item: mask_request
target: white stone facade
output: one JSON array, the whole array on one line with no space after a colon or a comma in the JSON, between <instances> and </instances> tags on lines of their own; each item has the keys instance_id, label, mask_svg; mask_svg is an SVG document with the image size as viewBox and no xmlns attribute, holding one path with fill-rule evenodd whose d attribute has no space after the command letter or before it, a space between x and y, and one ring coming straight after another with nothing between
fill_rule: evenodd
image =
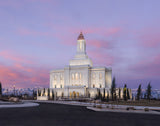
<instances>
[{"instance_id":1,"label":"white stone facade","mask_svg":"<svg viewBox=\"0 0 160 126\"><path fill-rule=\"evenodd\" d=\"M77 43L77 51L75 56L74 59L70 60L70 64L62 69L52 70L50 73L50 89L54 90L54 94L57 96L72 97L86 97L90 96L91 97L95 97L98 89L103 90L105 89L107 93L111 87L112 79L112 69L109 67L93 67L93 64L90 58L89 59L86 53L86 42L84 38L82 33L81 33L78 38Z\"/></svg>"}]
</instances>

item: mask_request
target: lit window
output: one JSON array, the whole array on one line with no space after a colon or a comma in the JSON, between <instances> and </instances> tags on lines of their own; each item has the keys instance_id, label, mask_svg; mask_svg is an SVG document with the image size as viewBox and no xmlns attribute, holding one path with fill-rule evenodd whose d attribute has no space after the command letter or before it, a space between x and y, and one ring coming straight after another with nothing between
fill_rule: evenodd
<instances>
[{"instance_id":1,"label":"lit window","mask_svg":"<svg viewBox=\"0 0 160 126\"><path fill-rule=\"evenodd\" d=\"M78 80L78 74L77 72L75 76L76 80Z\"/></svg>"},{"instance_id":2,"label":"lit window","mask_svg":"<svg viewBox=\"0 0 160 126\"><path fill-rule=\"evenodd\" d=\"M99 73L99 79L102 79L102 73Z\"/></svg>"},{"instance_id":3,"label":"lit window","mask_svg":"<svg viewBox=\"0 0 160 126\"><path fill-rule=\"evenodd\" d=\"M82 42L80 42L80 50L82 50Z\"/></svg>"},{"instance_id":4,"label":"lit window","mask_svg":"<svg viewBox=\"0 0 160 126\"><path fill-rule=\"evenodd\" d=\"M93 73L92 76L93 79L95 79L95 73Z\"/></svg>"},{"instance_id":5,"label":"lit window","mask_svg":"<svg viewBox=\"0 0 160 126\"><path fill-rule=\"evenodd\" d=\"M54 77L54 80L58 79L57 78L56 74Z\"/></svg>"},{"instance_id":6,"label":"lit window","mask_svg":"<svg viewBox=\"0 0 160 126\"><path fill-rule=\"evenodd\" d=\"M81 81L82 77L81 72L79 75L79 78Z\"/></svg>"},{"instance_id":7,"label":"lit window","mask_svg":"<svg viewBox=\"0 0 160 126\"><path fill-rule=\"evenodd\" d=\"M60 78L61 81L63 79L63 75L61 73Z\"/></svg>"},{"instance_id":8,"label":"lit window","mask_svg":"<svg viewBox=\"0 0 160 126\"><path fill-rule=\"evenodd\" d=\"M72 73L72 80L74 80L74 73Z\"/></svg>"}]
</instances>

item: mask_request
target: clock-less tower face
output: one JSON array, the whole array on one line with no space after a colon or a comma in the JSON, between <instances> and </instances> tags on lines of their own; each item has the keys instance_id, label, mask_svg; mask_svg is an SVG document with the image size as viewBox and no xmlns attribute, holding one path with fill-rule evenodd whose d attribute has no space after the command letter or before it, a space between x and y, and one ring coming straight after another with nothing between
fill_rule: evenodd
<instances>
[{"instance_id":1,"label":"clock-less tower face","mask_svg":"<svg viewBox=\"0 0 160 126\"><path fill-rule=\"evenodd\" d=\"M85 55L86 53L86 44L85 40L78 40L77 43L77 54L81 54Z\"/></svg>"},{"instance_id":2,"label":"clock-less tower face","mask_svg":"<svg viewBox=\"0 0 160 126\"><path fill-rule=\"evenodd\" d=\"M82 51L82 42L80 42L80 46L78 47L80 47L80 51Z\"/></svg>"},{"instance_id":3,"label":"clock-less tower face","mask_svg":"<svg viewBox=\"0 0 160 126\"><path fill-rule=\"evenodd\" d=\"M80 33L80 34L77 41L77 54L80 54L85 55L86 53L86 42L82 33Z\"/></svg>"}]
</instances>

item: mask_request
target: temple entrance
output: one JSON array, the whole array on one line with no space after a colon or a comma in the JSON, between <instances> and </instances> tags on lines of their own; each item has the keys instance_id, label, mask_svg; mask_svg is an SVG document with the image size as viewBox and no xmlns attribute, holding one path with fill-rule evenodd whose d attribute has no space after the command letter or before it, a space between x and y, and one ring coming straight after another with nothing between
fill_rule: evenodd
<instances>
[{"instance_id":1,"label":"temple entrance","mask_svg":"<svg viewBox=\"0 0 160 126\"><path fill-rule=\"evenodd\" d=\"M72 91L74 92L70 92L70 98L79 98L79 92L78 92Z\"/></svg>"},{"instance_id":2,"label":"temple entrance","mask_svg":"<svg viewBox=\"0 0 160 126\"><path fill-rule=\"evenodd\" d=\"M79 92L77 92L77 97L79 97Z\"/></svg>"},{"instance_id":3,"label":"temple entrance","mask_svg":"<svg viewBox=\"0 0 160 126\"><path fill-rule=\"evenodd\" d=\"M76 92L74 90L72 94L74 99L75 97L76 99Z\"/></svg>"}]
</instances>

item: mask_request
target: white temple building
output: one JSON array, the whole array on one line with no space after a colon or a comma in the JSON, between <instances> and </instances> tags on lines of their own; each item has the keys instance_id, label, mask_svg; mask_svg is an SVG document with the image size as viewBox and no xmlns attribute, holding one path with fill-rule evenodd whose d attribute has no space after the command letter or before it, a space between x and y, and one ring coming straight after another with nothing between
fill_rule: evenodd
<instances>
[{"instance_id":1,"label":"white temple building","mask_svg":"<svg viewBox=\"0 0 160 126\"><path fill-rule=\"evenodd\" d=\"M79 34L77 41L77 50L76 54L72 60L70 60L69 65L64 67L63 69L57 69L51 70L50 75L50 89L52 89L57 97L95 97L97 94L99 89L102 93L104 89L107 94L107 92L109 93L111 87L112 81L112 68L103 66L101 67L94 67L92 61L88 56L86 52L86 42L82 33Z\"/></svg>"}]
</instances>

